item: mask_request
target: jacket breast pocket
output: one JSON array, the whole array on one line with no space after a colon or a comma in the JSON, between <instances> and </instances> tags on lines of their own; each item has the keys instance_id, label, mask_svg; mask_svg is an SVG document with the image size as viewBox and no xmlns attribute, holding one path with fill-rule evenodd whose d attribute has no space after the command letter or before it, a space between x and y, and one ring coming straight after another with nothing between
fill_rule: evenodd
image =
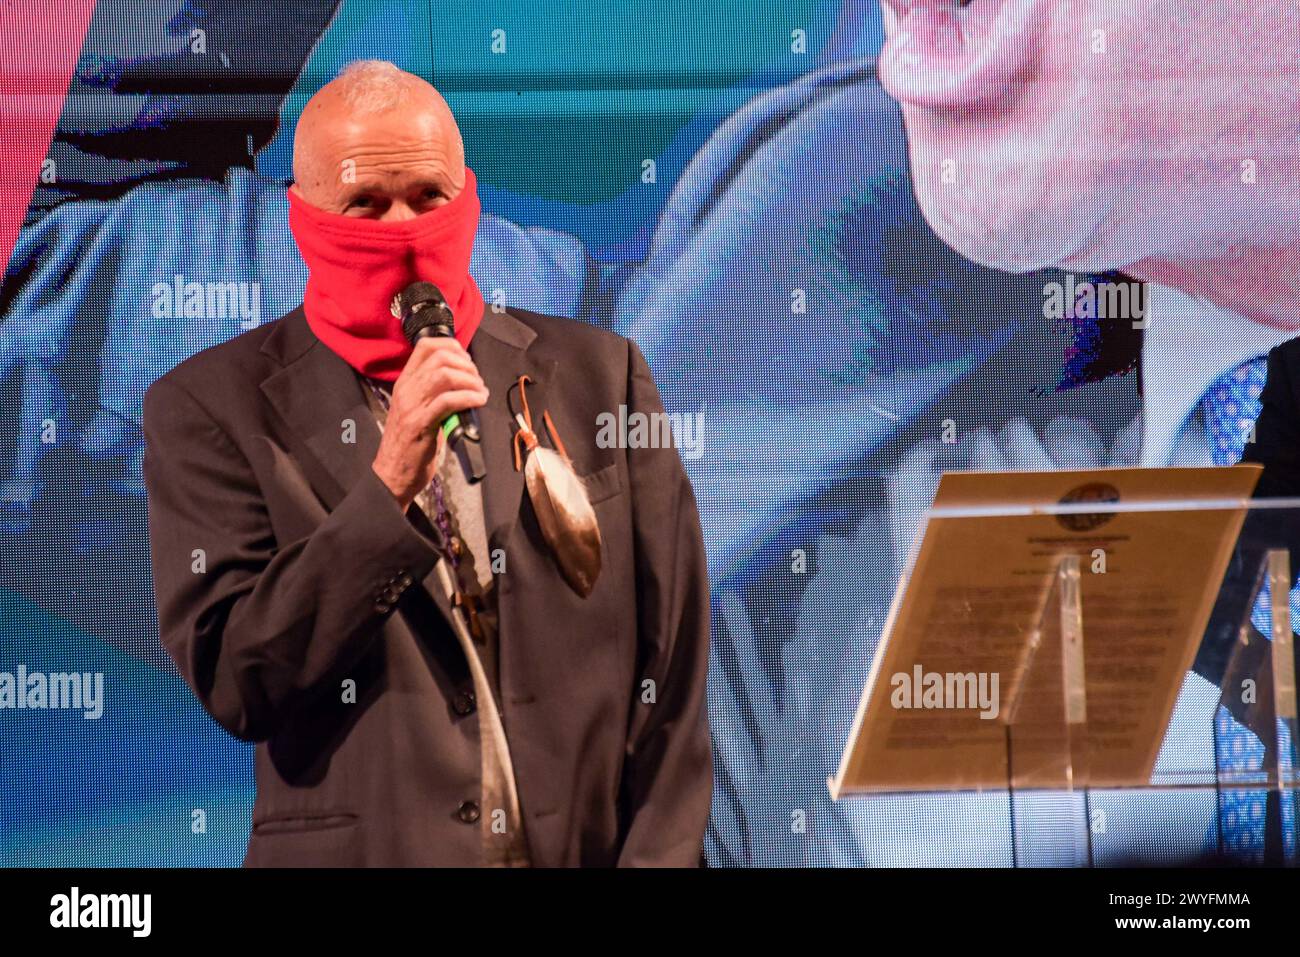
<instances>
[{"instance_id":1,"label":"jacket breast pocket","mask_svg":"<svg viewBox=\"0 0 1300 957\"><path fill-rule=\"evenodd\" d=\"M579 479L585 487L589 501L594 505L598 502L608 499L622 492L623 485L617 461L586 475L578 475Z\"/></svg>"}]
</instances>

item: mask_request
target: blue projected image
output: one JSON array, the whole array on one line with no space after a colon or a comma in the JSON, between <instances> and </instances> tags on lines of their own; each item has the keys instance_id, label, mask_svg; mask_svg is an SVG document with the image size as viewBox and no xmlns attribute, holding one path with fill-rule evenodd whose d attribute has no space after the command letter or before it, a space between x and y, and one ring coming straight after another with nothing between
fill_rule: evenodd
<instances>
[{"instance_id":1,"label":"blue projected image","mask_svg":"<svg viewBox=\"0 0 1300 957\"><path fill-rule=\"evenodd\" d=\"M669 412L702 415L702 454L684 460L699 506L709 564L713 619L709 697L716 784L704 850L711 865L1012 865L1012 838L1006 793L831 800L825 783L838 764L898 580L943 470L1211 464L1201 386L1173 387L1152 372L1182 353L1176 332L1143 335L1079 311L1045 319L1043 285L1073 274L1130 280L1116 257L1016 261L1010 247L1029 233L964 235L927 172L953 144L928 141L885 35L890 20L874 0L754 0L745 4L566 2L562 32L551 4L509 0L489 6L398 0L293 4L98 1L50 149L60 177L36 186L0 294L0 446L3 456L0 670L102 674L103 715L12 713L1 719L0 865L238 866L248 844L254 791L252 747L229 738L204 712L161 647L153 605L141 460L141 400L147 386L187 357L291 311L302 301L306 272L286 225L294 127L307 99L351 60L379 57L433 81L455 112L484 205L470 270L488 302L587 321L633 339L644 352ZM1216 847L1214 793L1098 796L1112 827L1095 839L1098 863L1196 858ZM1189 672L1161 762L1186 768L1210 761L1218 688ZM188 321L158 303L187 283L234 283L253 291L236 315ZM1151 307L1221 330L1230 311L1153 272ZM1246 332L1221 338L1206 384L1289 335ZM1066 812L1050 794L1032 808L1047 833ZM195 29L205 32L208 54L185 56ZM947 419L956 421L956 442L936 439ZM41 438L44 421L56 423L57 442Z\"/></svg>"}]
</instances>

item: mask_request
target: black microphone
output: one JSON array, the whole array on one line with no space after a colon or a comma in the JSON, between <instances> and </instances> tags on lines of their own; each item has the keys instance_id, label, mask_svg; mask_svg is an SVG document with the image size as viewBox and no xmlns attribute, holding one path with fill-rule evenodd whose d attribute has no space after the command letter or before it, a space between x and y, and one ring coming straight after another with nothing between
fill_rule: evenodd
<instances>
[{"instance_id":1,"label":"black microphone","mask_svg":"<svg viewBox=\"0 0 1300 957\"><path fill-rule=\"evenodd\" d=\"M454 317L445 297L436 285L426 282L415 282L406 287L397 300L403 335L414 346L422 337L454 337ZM478 482L486 476L486 468L480 445L481 433L476 410L470 409L449 415L441 425L449 445L458 456L469 482Z\"/></svg>"}]
</instances>

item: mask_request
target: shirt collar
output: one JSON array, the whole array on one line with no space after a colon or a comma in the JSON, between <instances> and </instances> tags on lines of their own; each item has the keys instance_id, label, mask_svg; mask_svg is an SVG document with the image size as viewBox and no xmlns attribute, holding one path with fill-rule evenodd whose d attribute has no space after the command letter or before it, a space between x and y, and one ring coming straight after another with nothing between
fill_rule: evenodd
<instances>
[{"instance_id":1,"label":"shirt collar","mask_svg":"<svg viewBox=\"0 0 1300 957\"><path fill-rule=\"evenodd\" d=\"M1175 445L1187 419L1216 380L1244 362L1260 356L1293 336L1291 332L1259 323L1171 287L1149 282L1146 289L1147 321L1142 349L1143 431L1141 462L1142 466L1168 466Z\"/></svg>"}]
</instances>

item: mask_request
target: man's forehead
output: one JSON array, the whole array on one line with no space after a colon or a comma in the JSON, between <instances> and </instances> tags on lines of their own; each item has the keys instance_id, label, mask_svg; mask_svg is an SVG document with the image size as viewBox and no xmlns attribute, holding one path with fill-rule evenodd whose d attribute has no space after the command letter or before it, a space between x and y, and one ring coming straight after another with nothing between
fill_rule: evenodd
<instances>
[{"instance_id":1,"label":"man's forehead","mask_svg":"<svg viewBox=\"0 0 1300 957\"><path fill-rule=\"evenodd\" d=\"M405 191L427 187L442 188L456 185L445 163L438 162L425 164L397 164L357 165L355 175L343 177L342 184L346 191L353 194L374 191L382 191L400 188Z\"/></svg>"},{"instance_id":2,"label":"man's forehead","mask_svg":"<svg viewBox=\"0 0 1300 957\"><path fill-rule=\"evenodd\" d=\"M403 191L412 187L416 178L423 176L433 185L457 187L458 183L448 171L463 165L459 132L453 115L433 87L419 83L397 104L385 109L366 109L328 85L317 93L300 117L294 140L294 172L299 181L334 182L350 186L367 181L371 188L393 190L396 175L405 178L398 184Z\"/></svg>"},{"instance_id":3,"label":"man's forehead","mask_svg":"<svg viewBox=\"0 0 1300 957\"><path fill-rule=\"evenodd\" d=\"M313 155L316 160L333 163L351 159L358 165L371 165L400 157L405 163L444 157L455 134L449 135L430 113L394 111L388 114L360 114L341 118L336 122L319 124L299 138L295 147Z\"/></svg>"}]
</instances>

